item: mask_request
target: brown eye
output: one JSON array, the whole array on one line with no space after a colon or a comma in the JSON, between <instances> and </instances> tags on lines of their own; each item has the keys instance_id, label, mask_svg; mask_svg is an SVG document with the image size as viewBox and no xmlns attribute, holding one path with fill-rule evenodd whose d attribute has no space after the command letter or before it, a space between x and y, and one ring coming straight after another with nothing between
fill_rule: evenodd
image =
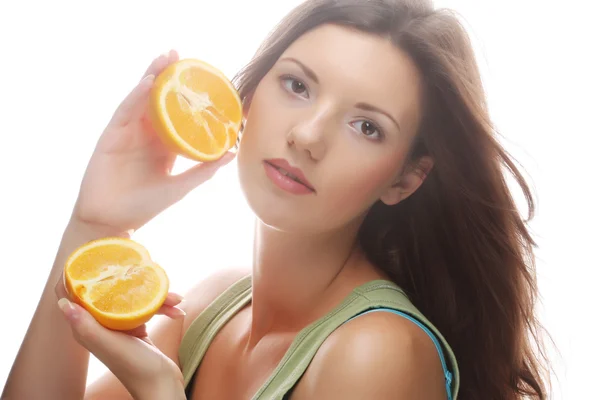
<instances>
[{"instance_id":1,"label":"brown eye","mask_svg":"<svg viewBox=\"0 0 600 400\"><path fill-rule=\"evenodd\" d=\"M359 120L352 123L351 124L354 128L356 130L365 136L371 139L381 139L383 135L379 127L374 123L370 121L366 120Z\"/></svg>"},{"instance_id":2,"label":"brown eye","mask_svg":"<svg viewBox=\"0 0 600 400\"><path fill-rule=\"evenodd\" d=\"M361 129L362 133L368 136L370 136L377 132L377 128L371 123L367 121L365 121L362 125Z\"/></svg>"},{"instance_id":3,"label":"brown eye","mask_svg":"<svg viewBox=\"0 0 600 400\"><path fill-rule=\"evenodd\" d=\"M290 76L285 76L281 78L281 80L284 87L287 91L300 96L304 97L308 97L308 90L305 84L300 80Z\"/></svg>"},{"instance_id":4,"label":"brown eye","mask_svg":"<svg viewBox=\"0 0 600 400\"><path fill-rule=\"evenodd\" d=\"M294 80L292 83L292 91L298 94L299 94L305 91L306 90L303 83L299 81Z\"/></svg>"}]
</instances>

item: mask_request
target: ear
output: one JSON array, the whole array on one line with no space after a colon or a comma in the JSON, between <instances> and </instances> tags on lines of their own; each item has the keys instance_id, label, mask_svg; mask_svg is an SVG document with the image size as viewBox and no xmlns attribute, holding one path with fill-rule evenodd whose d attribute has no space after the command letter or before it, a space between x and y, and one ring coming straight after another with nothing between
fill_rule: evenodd
<instances>
[{"instance_id":1,"label":"ear","mask_svg":"<svg viewBox=\"0 0 600 400\"><path fill-rule=\"evenodd\" d=\"M434 161L431 157L423 156L416 163L412 163L406 167L396 181L380 199L385 205L394 205L404 200L414 193L421 185L425 180L427 176L434 167Z\"/></svg>"}]
</instances>

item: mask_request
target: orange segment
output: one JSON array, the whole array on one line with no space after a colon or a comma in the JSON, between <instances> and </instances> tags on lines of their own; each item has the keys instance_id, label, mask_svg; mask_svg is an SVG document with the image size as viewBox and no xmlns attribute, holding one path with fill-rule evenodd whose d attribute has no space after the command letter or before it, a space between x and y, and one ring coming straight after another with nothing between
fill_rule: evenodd
<instances>
[{"instance_id":1,"label":"orange segment","mask_svg":"<svg viewBox=\"0 0 600 400\"><path fill-rule=\"evenodd\" d=\"M150 256L144 247L131 245L124 247L122 242L118 241L113 242L107 241L101 245L88 247L87 249L81 248L73 254L71 264L68 268L72 278L78 280L87 280L98 275L98 270L101 269L105 270L114 266L126 267L130 265L139 264L145 260L149 260Z\"/></svg>"},{"instance_id":2,"label":"orange segment","mask_svg":"<svg viewBox=\"0 0 600 400\"><path fill-rule=\"evenodd\" d=\"M145 248L132 240L121 238L107 238L90 242L82 246L72 253L65 265L64 272L65 286L72 299L91 313L97 321L108 328L118 330L129 330L144 324L153 316L163 303L168 293L169 281L163 269L152 261L149 254Z\"/></svg>"},{"instance_id":3,"label":"orange segment","mask_svg":"<svg viewBox=\"0 0 600 400\"><path fill-rule=\"evenodd\" d=\"M214 161L235 145L242 118L242 107L238 93L226 76L215 68L199 60L187 59L175 63L166 68L156 79L151 95L149 115L155 129L163 141L171 150L188 158L199 161Z\"/></svg>"}]
</instances>

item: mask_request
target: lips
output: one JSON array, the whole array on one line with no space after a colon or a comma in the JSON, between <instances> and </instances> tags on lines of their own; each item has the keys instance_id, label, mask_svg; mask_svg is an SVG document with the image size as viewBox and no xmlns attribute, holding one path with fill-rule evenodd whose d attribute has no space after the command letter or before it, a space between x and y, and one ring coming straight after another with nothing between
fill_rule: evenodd
<instances>
[{"instance_id":1,"label":"lips","mask_svg":"<svg viewBox=\"0 0 600 400\"><path fill-rule=\"evenodd\" d=\"M304 175L302 171L298 168L291 166L287 160L283 159L270 159L265 161L266 163L272 166L278 170L282 174L305 186L311 190L316 191L312 185Z\"/></svg>"}]
</instances>

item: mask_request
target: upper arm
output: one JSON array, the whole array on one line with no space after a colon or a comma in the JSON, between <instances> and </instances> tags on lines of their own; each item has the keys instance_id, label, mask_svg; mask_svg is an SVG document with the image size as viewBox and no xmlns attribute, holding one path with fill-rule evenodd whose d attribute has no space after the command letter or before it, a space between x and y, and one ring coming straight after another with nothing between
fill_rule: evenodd
<instances>
[{"instance_id":1,"label":"upper arm","mask_svg":"<svg viewBox=\"0 0 600 400\"><path fill-rule=\"evenodd\" d=\"M247 269L228 269L217 272L195 285L184 297L185 301L178 306L186 312L185 318L172 319L162 316L155 317L160 319L149 332L149 336L158 349L180 366L178 352L181 341L185 332L198 315L217 297L231 285L250 273ZM128 400L132 398L128 391L109 370L107 373L92 383L86 388L85 399L94 400L108 399L113 400Z\"/></svg>"},{"instance_id":2,"label":"upper arm","mask_svg":"<svg viewBox=\"0 0 600 400\"><path fill-rule=\"evenodd\" d=\"M409 320L395 314L384 312L375 312L364 315L345 324L336 330L323 344L315 356L293 393L292 400L300 400L318 398L341 398L351 400L367 399L394 400L400 399L441 400L446 399L443 370L439 356L433 342L423 330Z\"/></svg>"}]
</instances>

